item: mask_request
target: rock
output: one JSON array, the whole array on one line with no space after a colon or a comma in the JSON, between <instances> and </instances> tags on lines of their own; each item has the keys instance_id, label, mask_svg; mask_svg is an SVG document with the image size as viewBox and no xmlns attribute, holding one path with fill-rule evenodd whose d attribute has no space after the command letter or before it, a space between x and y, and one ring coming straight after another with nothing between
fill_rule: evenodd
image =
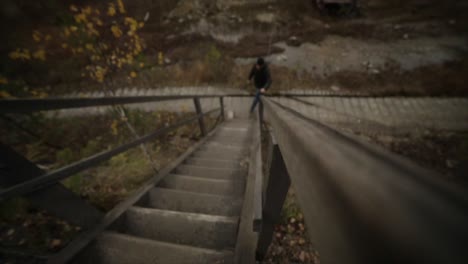
<instances>
[{"instance_id":1,"label":"rock","mask_svg":"<svg viewBox=\"0 0 468 264\"><path fill-rule=\"evenodd\" d=\"M393 26L394 30L398 30L401 29L401 26L397 24L396 26L395 24L394 28Z\"/></svg>"},{"instance_id":2,"label":"rock","mask_svg":"<svg viewBox=\"0 0 468 264\"><path fill-rule=\"evenodd\" d=\"M275 20L275 15L272 13L261 13L256 16L256 20L263 23L273 23Z\"/></svg>"},{"instance_id":3,"label":"rock","mask_svg":"<svg viewBox=\"0 0 468 264\"><path fill-rule=\"evenodd\" d=\"M279 55L276 57L278 61L287 61L288 59L288 57L286 55L282 54L283 55Z\"/></svg>"},{"instance_id":4,"label":"rock","mask_svg":"<svg viewBox=\"0 0 468 264\"><path fill-rule=\"evenodd\" d=\"M176 38L176 35L172 34L168 36L167 35L166 40L172 40Z\"/></svg>"},{"instance_id":5,"label":"rock","mask_svg":"<svg viewBox=\"0 0 468 264\"><path fill-rule=\"evenodd\" d=\"M165 64L170 64L171 62L172 61L168 58L165 58L164 61Z\"/></svg>"},{"instance_id":6,"label":"rock","mask_svg":"<svg viewBox=\"0 0 468 264\"><path fill-rule=\"evenodd\" d=\"M409 34L404 34L403 37L404 39L408 39L409 38Z\"/></svg>"},{"instance_id":7,"label":"rock","mask_svg":"<svg viewBox=\"0 0 468 264\"><path fill-rule=\"evenodd\" d=\"M456 24L456 20L452 19L453 20L449 20L449 24L451 25L455 25Z\"/></svg>"},{"instance_id":8,"label":"rock","mask_svg":"<svg viewBox=\"0 0 468 264\"><path fill-rule=\"evenodd\" d=\"M148 21L150 17L150 13L148 12L146 12L146 13L143 20L146 22Z\"/></svg>"},{"instance_id":9,"label":"rock","mask_svg":"<svg viewBox=\"0 0 468 264\"><path fill-rule=\"evenodd\" d=\"M446 166L451 169L455 168L457 166L458 162L454 160L446 160Z\"/></svg>"},{"instance_id":10,"label":"rock","mask_svg":"<svg viewBox=\"0 0 468 264\"><path fill-rule=\"evenodd\" d=\"M331 88L331 90L337 92L341 90L340 87L336 86L337 85L332 85Z\"/></svg>"},{"instance_id":11,"label":"rock","mask_svg":"<svg viewBox=\"0 0 468 264\"><path fill-rule=\"evenodd\" d=\"M301 46L302 42L299 38L295 36L291 36L286 42L287 45L290 46L298 47Z\"/></svg>"},{"instance_id":12,"label":"rock","mask_svg":"<svg viewBox=\"0 0 468 264\"><path fill-rule=\"evenodd\" d=\"M179 18L178 23L181 24L185 21L183 18Z\"/></svg>"},{"instance_id":13,"label":"rock","mask_svg":"<svg viewBox=\"0 0 468 264\"><path fill-rule=\"evenodd\" d=\"M187 20L192 20L193 18L193 16L192 15L188 15L187 18Z\"/></svg>"},{"instance_id":14,"label":"rock","mask_svg":"<svg viewBox=\"0 0 468 264\"><path fill-rule=\"evenodd\" d=\"M381 72L377 69L372 69L371 72L373 74L378 74Z\"/></svg>"},{"instance_id":15,"label":"rock","mask_svg":"<svg viewBox=\"0 0 468 264\"><path fill-rule=\"evenodd\" d=\"M329 24L325 24L324 26L326 29L330 29L330 25Z\"/></svg>"}]
</instances>

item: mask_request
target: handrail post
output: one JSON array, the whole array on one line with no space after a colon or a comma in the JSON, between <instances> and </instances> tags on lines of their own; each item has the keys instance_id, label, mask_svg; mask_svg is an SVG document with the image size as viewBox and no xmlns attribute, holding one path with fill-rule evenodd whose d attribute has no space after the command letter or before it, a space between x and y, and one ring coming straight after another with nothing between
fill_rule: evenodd
<instances>
[{"instance_id":1,"label":"handrail post","mask_svg":"<svg viewBox=\"0 0 468 264\"><path fill-rule=\"evenodd\" d=\"M280 220L281 211L288 191L290 186L290 179L281 152L273 134L270 131L270 155L267 174L265 185L262 223L258 238L256 253L256 261L263 261L273 237L274 227Z\"/></svg>"},{"instance_id":2,"label":"handrail post","mask_svg":"<svg viewBox=\"0 0 468 264\"><path fill-rule=\"evenodd\" d=\"M197 115L198 115L199 124L201 132L201 134L203 137L206 136L206 129L204 121L203 114L200 102L200 99L197 97L194 98L194 103L196 110Z\"/></svg>"},{"instance_id":3,"label":"handrail post","mask_svg":"<svg viewBox=\"0 0 468 264\"><path fill-rule=\"evenodd\" d=\"M220 106L221 110L220 112L221 120L225 121L223 120L225 119L224 110L224 97L222 96L218 99L220 99Z\"/></svg>"}]
</instances>

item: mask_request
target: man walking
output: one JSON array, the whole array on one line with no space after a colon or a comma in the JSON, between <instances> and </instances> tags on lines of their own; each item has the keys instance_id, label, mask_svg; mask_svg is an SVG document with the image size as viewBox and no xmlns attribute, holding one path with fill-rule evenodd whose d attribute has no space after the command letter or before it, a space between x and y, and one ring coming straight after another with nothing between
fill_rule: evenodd
<instances>
[{"instance_id":1,"label":"man walking","mask_svg":"<svg viewBox=\"0 0 468 264\"><path fill-rule=\"evenodd\" d=\"M252 114L257 104L261 102L261 95L267 91L271 85L272 81L269 69L263 58L257 58L257 63L253 66L248 79L249 83L253 77L256 90L255 97L250 110Z\"/></svg>"}]
</instances>

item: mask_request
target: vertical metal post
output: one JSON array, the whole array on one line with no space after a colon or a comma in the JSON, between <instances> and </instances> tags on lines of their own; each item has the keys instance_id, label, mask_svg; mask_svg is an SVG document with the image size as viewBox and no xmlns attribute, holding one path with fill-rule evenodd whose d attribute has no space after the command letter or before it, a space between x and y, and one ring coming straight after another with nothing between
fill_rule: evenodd
<instances>
[{"instance_id":1,"label":"vertical metal post","mask_svg":"<svg viewBox=\"0 0 468 264\"><path fill-rule=\"evenodd\" d=\"M267 253L268 248L271 243L274 231L274 225L279 222L282 208L288 191L290 186L290 179L281 153L278 145L272 134L272 152L271 161L269 165L268 174L264 196L263 215L261 230L259 233L256 254L257 261L262 261Z\"/></svg>"},{"instance_id":2,"label":"vertical metal post","mask_svg":"<svg viewBox=\"0 0 468 264\"><path fill-rule=\"evenodd\" d=\"M219 100L220 98L220 105L221 113L220 111L221 120L225 121L223 120L225 119L224 110L224 97L220 97Z\"/></svg>"},{"instance_id":3,"label":"vertical metal post","mask_svg":"<svg viewBox=\"0 0 468 264\"><path fill-rule=\"evenodd\" d=\"M197 97L195 97L194 99L195 109L196 107L196 112L198 116L199 124L202 136L206 136L206 129L204 121L203 114L199 98Z\"/></svg>"}]
</instances>

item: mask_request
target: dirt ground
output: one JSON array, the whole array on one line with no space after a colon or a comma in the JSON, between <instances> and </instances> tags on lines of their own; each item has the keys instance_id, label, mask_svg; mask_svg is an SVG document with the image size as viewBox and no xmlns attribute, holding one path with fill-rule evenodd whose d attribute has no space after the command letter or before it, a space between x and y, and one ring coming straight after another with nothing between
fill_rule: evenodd
<instances>
[{"instance_id":1,"label":"dirt ground","mask_svg":"<svg viewBox=\"0 0 468 264\"><path fill-rule=\"evenodd\" d=\"M204 1L180 1L176 8L163 18L161 30L172 29L162 40L163 34L153 35L152 42L164 43L158 47L170 61L168 68L184 66L184 71L187 75L187 82L204 83L217 82L242 88L251 63L259 56L266 56L271 65L274 81L273 90L304 89L329 89L333 86L338 86L345 91L356 91L374 94L384 94L448 96L467 95L466 81L467 57L467 29L468 21L463 10L468 10L468 5L460 1L434 1L428 0L394 1L359 1L359 11L354 15L337 18L321 15L311 1L294 0L290 1L264 1L249 4L241 0L223 7L208 5L208 11L201 11ZM197 74L191 74L210 52L195 47L213 45L222 55L221 64L228 64L223 72L219 72L210 79ZM205 65L204 71L213 72L213 65ZM231 67L233 60L236 64Z\"/></svg>"},{"instance_id":2,"label":"dirt ground","mask_svg":"<svg viewBox=\"0 0 468 264\"><path fill-rule=\"evenodd\" d=\"M127 79L116 76L116 80L124 86L147 87L213 85L245 89L245 80L251 65L257 56L266 56L271 66L274 80L273 90L306 89L326 90L337 86L344 91L354 91L380 95L396 94L401 95L466 96L468 40L467 33L468 19L466 15L468 5L465 1L409 0L358 0L358 11L350 15L335 17L321 14L311 0L267 1L185 0L173 1L161 0L149 4L138 1L127 1L129 13L141 20L149 13L149 18L141 34L145 40L145 57L146 65L141 71L138 78L129 83ZM52 70L42 67L18 68L29 86L41 87L51 94L61 94L77 90L96 89L81 78L80 70L73 70L73 61L64 60L60 68ZM30 32L38 25L45 28L54 20L52 9L42 10L40 6L26 14L32 16L16 27L5 26L13 22L4 21L1 31L8 41L0 50L2 65L0 72L12 67L5 57L8 51L30 37ZM157 64L160 52L164 59L164 65ZM61 10L74 1L69 1L55 9ZM32 23L34 17L42 19L40 23ZM95 4L83 0L82 4Z\"/></svg>"}]
</instances>

